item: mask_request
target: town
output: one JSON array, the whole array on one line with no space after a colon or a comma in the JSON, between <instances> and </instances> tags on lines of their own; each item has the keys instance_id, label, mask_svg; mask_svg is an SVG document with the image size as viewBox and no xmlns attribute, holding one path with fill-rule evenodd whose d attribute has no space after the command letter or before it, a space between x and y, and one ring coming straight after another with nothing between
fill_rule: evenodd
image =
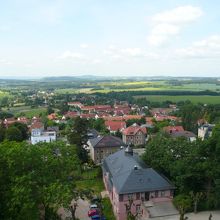
<instances>
[{"instance_id":1,"label":"town","mask_svg":"<svg viewBox=\"0 0 220 220\"><path fill-rule=\"evenodd\" d=\"M24 190L23 195L18 192L17 197L19 203L11 203L10 206L19 205L20 201L32 185L35 178L44 178L38 174L48 175L43 182L39 181L40 187L45 187L38 192L54 193L55 198L48 195L39 198L42 203L46 198L48 203L40 208L41 218L47 219L47 214L51 220L56 218L67 219L115 219L119 220L132 219L144 220L152 218L156 219L170 217L183 219L191 211L195 212L216 209L218 205L218 159L219 130L218 119L220 115L219 105L194 104L189 101L176 103L167 102L157 103L150 102L145 98L136 99L129 102L129 98L119 98L113 97L106 99L102 95L84 94L63 96L62 105L56 96L42 92L30 97L33 102L40 99L44 101L39 104L39 108L45 108L45 112L30 116L20 113L13 115L10 111L10 102L7 103L8 107L2 109L0 135L2 156L11 148L23 162L16 168L16 172L10 178L11 184L16 183L17 190ZM8 181L5 175L12 172L11 167L7 167L7 154L2 158L2 164L6 161L4 172L1 172L1 180ZM29 154L39 154L36 160L31 156L30 161L26 161ZM13 199L10 184L6 188L11 192L8 199ZM27 178L30 178L30 184L23 188ZM23 211L28 215L27 210L21 210L20 214L24 215ZM25 155L20 155L19 150L20 148ZM64 154L68 155L72 152L71 157L67 158ZM45 169L45 174L41 173L40 169ZM68 189L59 189L65 185ZM48 158L51 160L47 168ZM37 200L32 202L38 206ZM64 193L67 198L62 198ZM40 167L37 161L42 163ZM64 174L58 174L64 170ZM40 149L41 152L34 152ZM28 177L30 171L32 175ZM22 180L20 175L24 175ZM25 200L29 205L29 200Z\"/></svg>"},{"instance_id":2,"label":"town","mask_svg":"<svg viewBox=\"0 0 220 220\"><path fill-rule=\"evenodd\" d=\"M220 28L220 2L216 0L168 0L164 1L140 0L107 0L1 0L0 5L0 220L220 220Z\"/></svg>"}]
</instances>

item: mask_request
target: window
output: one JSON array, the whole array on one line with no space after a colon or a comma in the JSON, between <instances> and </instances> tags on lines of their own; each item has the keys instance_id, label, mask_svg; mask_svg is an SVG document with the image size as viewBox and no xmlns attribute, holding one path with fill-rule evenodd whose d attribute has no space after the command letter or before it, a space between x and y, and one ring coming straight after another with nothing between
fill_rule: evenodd
<instances>
[{"instance_id":1,"label":"window","mask_svg":"<svg viewBox=\"0 0 220 220\"><path fill-rule=\"evenodd\" d=\"M149 201L150 192L149 194L149 192L145 192L145 201Z\"/></svg>"},{"instance_id":2,"label":"window","mask_svg":"<svg viewBox=\"0 0 220 220\"><path fill-rule=\"evenodd\" d=\"M174 191L172 189L170 192L170 196L173 197L174 195Z\"/></svg>"},{"instance_id":3,"label":"window","mask_svg":"<svg viewBox=\"0 0 220 220\"><path fill-rule=\"evenodd\" d=\"M158 196L158 191L155 191L155 198L159 197Z\"/></svg>"},{"instance_id":4,"label":"window","mask_svg":"<svg viewBox=\"0 0 220 220\"><path fill-rule=\"evenodd\" d=\"M123 194L120 194L119 197L119 202L123 202Z\"/></svg>"},{"instance_id":5,"label":"window","mask_svg":"<svg viewBox=\"0 0 220 220\"><path fill-rule=\"evenodd\" d=\"M136 193L136 199L139 200L140 198L140 193Z\"/></svg>"},{"instance_id":6,"label":"window","mask_svg":"<svg viewBox=\"0 0 220 220\"><path fill-rule=\"evenodd\" d=\"M165 191L161 191L161 197L164 197L165 195Z\"/></svg>"}]
</instances>

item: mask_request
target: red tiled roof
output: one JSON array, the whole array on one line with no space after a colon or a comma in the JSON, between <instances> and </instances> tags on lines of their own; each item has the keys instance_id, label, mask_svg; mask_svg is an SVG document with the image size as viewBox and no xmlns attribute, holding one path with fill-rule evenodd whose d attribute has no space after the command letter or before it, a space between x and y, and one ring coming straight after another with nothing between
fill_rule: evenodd
<instances>
[{"instance_id":1,"label":"red tiled roof","mask_svg":"<svg viewBox=\"0 0 220 220\"><path fill-rule=\"evenodd\" d=\"M111 131L114 131L115 132L119 130L120 131L124 128L126 127L126 123L123 121L105 121L105 125L107 128L108 129Z\"/></svg>"},{"instance_id":2,"label":"red tiled roof","mask_svg":"<svg viewBox=\"0 0 220 220\"><path fill-rule=\"evenodd\" d=\"M39 121L35 122L31 125L30 130L35 129L39 129L43 128L44 130L44 126L42 122L37 122Z\"/></svg>"},{"instance_id":3,"label":"red tiled roof","mask_svg":"<svg viewBox=\"0 0 220 220\"><path fill-rule=\"evenodd\" d=\"M125 135L135 135L138 131L142 131L145 135L147 132L147 131L145 127L141 127L137 125L133 125L129 127L125 129L124 129L122 133Z\"/></svg>"},{"instance_id":4,"label":"red tiled roof","mask_svg":"<svg viewBox=\"0 0 220 220\"><path fill-rule=\"evenodd\" d=\"M163 130L168 133L183 132L184 130L185 129L181 126L166 126L168 127L164 127Z\"/></svg>"},{"instance_id":5,"label":"red tiled roof","mask_svg":"<svg viewBox=\"0 0 220 220\"><path fill-rule=\"evenodd\" d=\"M154 115L155 120L157 121L170 120L177 121L180 119L175 116L160 115L156 115L155 117Z\"/></svg>"},{"instance_id":6,"label":"red tiled roof","mask_svg":"<svg viewBox=\"0 0 220 220\"><path fill-rule=\"evenodd\" d=\"M76 112L68 111L64 116L68 118L74 118L79 116L78 112Z\"/></svg>"},{"instance_id":7,"label":"red tiled roof","mask_svg":"<svg viewBox=\"0 0 220 220\"><path fill-rule=\"evenodd\" d=\"M84 109L84 111L95 110L94 106L85 106L81 107L82 112Z\"/></svg>"},{"instance_id":8,"label":"red tiled roof","mask_svg":"<svg viewBox=\"0 0 220 220\"><path fill-rule=\"evenodd\" d=\"M56 113L53 113L47 116L49 120L53 120L57 118Z\"/></svg>"},{"instance_id":9,"label":"red tiled roof","mask_svg":"<svg viewBox=\"0 0 220 220\"><path fill-rule=\"evenodd\" d=\"M111 117L111 115L110 114L105 112L100 112L102 113L98 113L97 116L100 118Z\"/></svg>"},{"instance_id":10,"label":"red tiled roof","mask_svg":"<svg viewBox=\"0 0 220 220\"><path fill-rule=\"evenodd\" d=\"M96 114L81 114L80 117L83 118L88 118L86 119L91 118L95 118Z\"/></svg>"},{"instance_id":11,"label":"red tiled roof","mask_svg":"<svg viewBox=\"0 0 220 220\"><path fill-rule=\"evenodd\" d=\"M153 117L145 117L146 123L152 125L153 125Z\"/></svg>"},{"instance_id":12,"label":"red tiled roof","mask_svg":"<svg viewBox=\"0 0 220 220\"><path fill-rule=\"evenodd\" d=\"M126 121L132 119L140 119L144 116L138 115L124 115L123 117Z\"/></svg>"},{"instance_id":13,"label":"red tiled roof","mask_svg":"<svg viewBox=\"0 0 220 220\"><path fill-rule=\"evenodd\" d=\"M17 117L17 122L27 124L29 123L29 119L28 119L25 117L19 117L18 119Z\"/></svg>"},{"instance_id":14,"label":"red tiled roof","mask_svg":"<svg viewBox=\"0 0 220 220\"><path fill-rule=\"evenodd\" d=\"M111 116L109 117L104 117L102 118L106 121L124 121L124 118L121 116Z\"/></svg>"}]
</instances>

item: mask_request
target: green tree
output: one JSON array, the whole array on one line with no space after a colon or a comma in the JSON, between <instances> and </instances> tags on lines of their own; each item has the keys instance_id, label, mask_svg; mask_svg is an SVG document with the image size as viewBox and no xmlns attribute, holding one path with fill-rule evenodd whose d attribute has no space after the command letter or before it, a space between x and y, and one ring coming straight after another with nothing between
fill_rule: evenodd
<instances>
[{"instance_id":1,"label":"green tree","mask_svg":"<svg viewBox=\"0 0 220 220\"><path fill-rule=\"evenodd\" d=\"M16 122L12 124L11 127L15 127L18 128L22 135L22 140L26 140L28 137L28 129L27 125L22 123Z\"/></svg>"},{"instance_id":2,"label":"green tree","mask_svg":"<svg viewBox=\"0 0 220 220\"><path fill-rule=\"evenodd\" d=\"M59 142L47 144L45 143L39 144L35 147L24 142L20 143L10 142L5 142L0 145L0 192L1 201L0 210L0 219L16 219L20 220L27 219L43 219L54 219L49 215L56 213L58 208L61 207L68 208L72 199L74 198L75 194L73 190L75 187L75 181L79 178L81 169L80 166L80 162L74 146L71 147Z\"/></svg>"},{"instance_id":3,"label":"green tree","mask_svg":"<svg viewBox=\"0 0 220 220\"><path fill-rule=\"evenodd\" d=\"M5 129L3 125L1 123L0 126L0 142L2 142L5 138Z\"/></svg>"},{"instance_id":4,"label":"green tree","mask_svg":"<svg viewBox=\"0 0 220 220\"><path fill-rule=\"evenodd\" d=\"M179 210L180 214L180 220L184 220L185 219L184 217L186 212L190 209L192 202L189 196L185 195L179 195L174 198L174 203L178 210Z\"/></svg>"},{"instance_id":5,"label":"green tree","mask_svg":"<svg viewBox=\"0 0 220 220\"><path fill-rule=\"evenodd\" d=\"M23 140L22 132L17 128L13 126L9 127L6 131L5 138L10 141L18 141L18 142Z\"/></svg>"}]
</instances>

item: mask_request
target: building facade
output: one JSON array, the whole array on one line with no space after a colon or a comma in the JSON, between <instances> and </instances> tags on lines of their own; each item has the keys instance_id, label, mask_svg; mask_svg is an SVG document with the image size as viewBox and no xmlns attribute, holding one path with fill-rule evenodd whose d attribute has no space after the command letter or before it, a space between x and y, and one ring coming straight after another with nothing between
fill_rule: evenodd
<instances>
[{"instance_id":1,"label":"building facade","mask_svg":"<svg viewBox=\"0 0 220 220\"><path fill-rule=\"evenodd\" d=\"M56 141L56 131L54 130L44 130L44 127L42 123L41 122L37 122L37 123L32 124L30 131L31 131L31 144L36 144L40 142L44 142L49 143L55 141Z\"/></svg>"},{"instance_id":2,"label":"building facade","mask_svg":"<svg viewBox=\"0 0 220 220\"><path fill-rule=\"evenodd\" d=\"M140 127L139 125L135 124L133 124L133 125L127 128L122 131L122 138L124 143L129 145L131 144L135 146L144 145L146 143L146 139L147 131L145 127Z\"/></svg>"},{"instance_id":3,"label":"building facade","mask_svg":"<svg viewBox=\"0 0 220 220\"><path fill-rule=\"evenodd\" d=\"M91 159L97 164L102 163L103 159L117 151L123 146L125 146L125 145L120 138L114 136L108 135L106 136L98 136L97 138L89 139L87 145L88 143Z\"/></svg>"},{"instance_id":4,"label":"building facade","mask_svg":"<svg viewBox=\"0 0 220 220\"><path fill-rule=\"evenodd\" d=\"M140 218L145 219L151 217L155 217L155 209L160 211L160 206L163 205L163 207L169 207L166 212L161 207L161 211L165 217L165 215L169 215L178 214L177 210L173 207L172 203L173 193L175 187L164 177L163 177L153 169L146 167L144 163L140 159L133 151L130 147L125 148L107 157L104 161L102 166L103 172L103 179L105 187L108 192L113 208L113 210L117 220L125 220L127 216L127 212L126 207L131 203L131 212L135 215L137 214Z\"/></svg>"}]
</instances>

